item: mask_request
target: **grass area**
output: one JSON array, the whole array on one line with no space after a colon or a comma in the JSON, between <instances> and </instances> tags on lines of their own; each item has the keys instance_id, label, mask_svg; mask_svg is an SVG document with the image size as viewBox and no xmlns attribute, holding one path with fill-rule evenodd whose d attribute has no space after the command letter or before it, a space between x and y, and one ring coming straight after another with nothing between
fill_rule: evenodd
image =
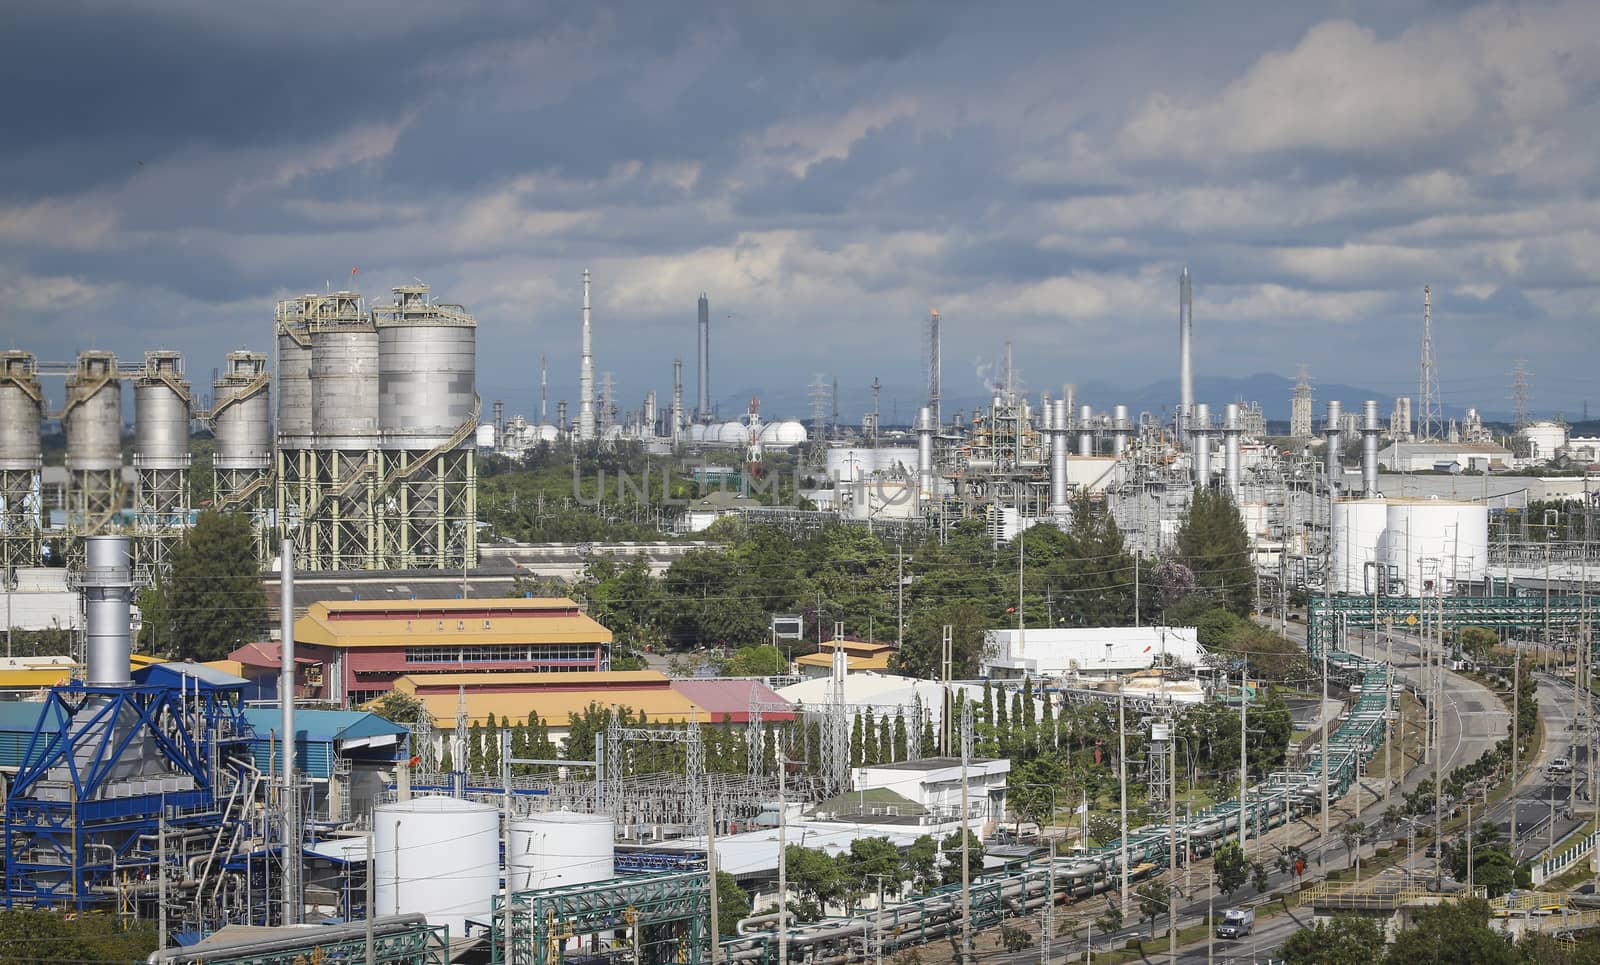
<instances>
[{"instance_id":1,"label":"grass area","mask_svg":"<svg viewBox=\"0 0 1600 965\"><path fill-rule=\"evenodd\" d=\"M1163 929L1155 939L1131 939L1124 948L1102 950L1097 947L1093 956L1095 962L1107 965L1144 959L1153 954L1165 954L1169 946L1169 932ZM1178 931L1178 944L1180 948L1204 938L1211 929L1209 922L1203 922L1183 928Z\"/></svg>"}]
</instances>

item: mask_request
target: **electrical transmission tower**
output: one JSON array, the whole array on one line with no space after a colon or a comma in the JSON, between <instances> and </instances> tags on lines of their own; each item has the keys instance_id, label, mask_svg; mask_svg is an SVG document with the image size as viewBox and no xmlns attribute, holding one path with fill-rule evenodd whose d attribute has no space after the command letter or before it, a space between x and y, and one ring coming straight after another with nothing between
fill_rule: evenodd
<instances>
[{"instance_id":1,"label":"electrical transmission tower","mask_svg":"<svg viewBox=\"0 0 1600 965\"><path fill-rule=\"evenodd\" d=\"M1529 394L1527 365L1526 360L1516 360L1512 375L1513 380L1512 387L1513 415L1514 430L1520 433L1529 423Z\"/></svg>"},{"instance_id":2,"label":"electrical transmission tower","mask_svg":"<svg viewBox=\"0 0 1600 965\"><path fill-rule=\"evenodd\" d=\"M1424 285L1424 305L1419 392L1420 407L1417 416L1417 438L1425 441L1439 438L1443 425L1439 384L1435 363L1431 317L1431 287Z\"/></svg>"},{"instance_id":3,"label":"electrical transmission tower","mask_svg":"<svg viewBox=\"0 0 1600 965\"><path fill-rule=\"evenodd\" d=\"M818 374L811 388L812 414L812 423L811 446L813 453L819 455L823 451L826 437L827 419L830 409L830 383L824 375Z\"/></svg>"},{"instance_id":4,"label":"electrical transmission tower","mask_svg":"<svg viewBox=\"0 0 1600 965\"><path fill-rule=\"evenodd\" d=\"M1299 378L1295 388L1291 404L1290 436L1297 439L1308 439L1312 437L1313 396L1312 389L1308 379L1308 367L1302 363L1299 367Z\"/></svg>"}]
</instances>

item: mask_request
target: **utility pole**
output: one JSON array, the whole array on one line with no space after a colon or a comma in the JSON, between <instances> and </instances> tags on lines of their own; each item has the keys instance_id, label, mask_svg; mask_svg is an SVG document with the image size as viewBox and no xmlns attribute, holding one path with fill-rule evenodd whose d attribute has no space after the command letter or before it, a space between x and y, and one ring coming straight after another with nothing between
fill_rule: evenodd
<instances>
[{"instance_id":1,"label":"utility pole","mask_svg":"<svg viewBox=\"0 0 1600 965\"><path fill-rule=\"evenodd\" d=\"M903 548L897 544L896 552L897 558L897 646L903 650L903 634L904 626L903 603L904 575L903 565L904 561Z\"/></svg>"},{"instance_id":2,"label":"utility pole","mask_svg":"<svg viewBox=\"0 0 1600 965\"><path fill-rule=\"evenodd\" d=\"M365 907L365 965L376 965L374 923L375 914L373 832L369 831L366 836L366 849L364 897ZM507 934L510 930L510 906L508 901L505 908ZM510 941L508 937L507 942L507 965L512 962L510 955ZM509 851L508 856L507 880L509 893Z\"/></svg>"},{"instance_id":3,"label":"utility pole","mask_svg":"<svg viewBox=\"0 0 1600 965\"><path fill-rule=\"evenodd\" d=\"M1520 754L1519 710L1520 706L1520 641L1515 641L1513 649L1514 670L1513 677L1513 702L1510 793L1512 809L1509 826L1509 836L1510 852L1514 859L1517 845L1519 809L1517 805L1517 785ZM1548 637L1545 642L1548 648Z\"/></svg>"},{"instance_id":4,"label":"utility pole","mask_svg":"<svg viewBox=\"0 0 1600 965\"><path fill-rule=\"evenodd\" d=\"M971 965L975 961L971 925L970 870L969 790L968 771L972 733L972 718L971 703L963 701L961 765L961 835L962 965Z\"/></svg>"},{"instance_id":5,"label":"utility pole","mask_svg":"<svg viewBox=\"0 0 1600 965\"><path fill-rule=\"evenodd\" d=\"M1247 718L1249 698L1249 692L1247 684L1247 670L1241 670L1241 697L1240 702L1241 730L1239 796L1239 843L1242 853L1245 847L1246 837L1246 790L1248 781L1247 760Z\"/></svg>"},{"instance_id":6,"label":"utility pole","mask_svg":"<svg viewBox=\"0 0 1600 965\"><path fill-rule=\"evenodd\" d=\"M1169 704L1167 721L1169 728L1168 750L1169 758L1168 766L1169 838L1169 876L1168 899L1169 921L1169 962L1173 965L1177 964L1177 944L1178 928L1176 918L1178 907L1178 861L1176 819L1176 784L1177 780L1176 759L1176 738L1170 732L1171 720Z\"/></svg>"},{"instance_id":7,"label":"utility pole","mask_svg":"<svg viewBox=\"0 0 1600 965\"><path fill-rule=\"evenodd\" d=\"M714 965L722 961L720 942L718 896L718 864L715 840L715 822L713 798L713 783L709 773L706 778L707 800L706 829L707 833L707 868L709 895L710 927L710 951L709 962Z\"/></svg>"},{"instance_id":8,"label":"utility pole","mask_svg":"<svg viewBox=\"0 0 1600 965\"><path fill-rule=\"evenodd\" d=\"M779 780L778 857L778 915L777 922L778 954L777 965L788 965L788 935L786 857L786 774L788 757L781 734L777 746ZM636 961L633 965L641 965Z\"/></svg>"},{"instance_id":9,"label":"utility pole","mask_svg":"<svg viewBox=\"0 0 1600 965\"><path fill-rule=\"evenodd\" d=\"M1120 853L1119 860L1121 883L1121 912L1125 919L1129 909L1129 891L1130 881L1127 838L1128 832L1127 803L1126 737L1125 720L1125 696L1119 688L1118 699L1118 738L1119 742L1118 757L1120 795L1119 810L1119 841Z\"/></svg>"},{"instance_id":10,"label":"utility pole","mask_svg":"<svg viewBox=\"0 0 1600 965\"><path fill-rule=\"evenodd\" d=\"M1333 641L1325 638L1321 643L1321 703L1319 707L1322 729L1321 754L1321 838L1319 848L1319 867L1325 860L1330 831L1329 760L1329 722L1325 716L1327 711L1329 651ZM1345 622L1341 613L1335 620L1336 635L1343 634Z\"/></svg>"},{"instance_id":11,"label":"utility pole","mask_svg":"<svg viewBox=\"0 0 1600 965\"><path fill-rule=\"evenodd\" d=\"M168 931L167 914L168 910L167 891L167 865L165 811L165 799L163 794L160 813L158 817L158 951L164 951L167 945Z\"/></svg>"}]
</instances>

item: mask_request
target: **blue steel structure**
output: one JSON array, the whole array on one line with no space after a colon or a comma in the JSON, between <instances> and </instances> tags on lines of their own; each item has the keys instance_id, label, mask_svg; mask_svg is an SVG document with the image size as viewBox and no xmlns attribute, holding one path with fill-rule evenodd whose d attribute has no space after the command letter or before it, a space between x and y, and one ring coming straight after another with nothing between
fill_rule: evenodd
<instances>
[{"instance_id":1,"label":"blue steel structure","mask_svg":"<svg viewBox=\"0 0 1600 965\"><path fill-rule=\"evenodd\" d=\"M202 665L159 664L140 671L130 686L96 687L77 682L53 688L39 709L39 720L5 804L5 907L117 908L141 914L154 906L158 876L159 833L165 828L171 841L166 872L175 894L181 885L202 918L201 901L209 892L214 903L224 874L238 867L226 850L248 812L255 785L248 745L252 735L242 709L244 681ZM184 870L184 860L209 856L198 879Z\"/></svg>"}]
</instances>

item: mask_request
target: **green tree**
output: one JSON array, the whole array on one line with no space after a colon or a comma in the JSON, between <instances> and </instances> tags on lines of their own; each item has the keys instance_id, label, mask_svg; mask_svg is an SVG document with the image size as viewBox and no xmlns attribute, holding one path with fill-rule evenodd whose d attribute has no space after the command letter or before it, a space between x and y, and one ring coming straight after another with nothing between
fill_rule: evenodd
<instances>
[{"instance_id":1,"label":"green tree","mask_svg":"<svg viewBox=\"0 0 1600 965\"><path fill-rule=\"evenodd\" d=\"M1029 929L1004 923L1001 928L1001 943L1005 951L1012 953L1020 952L1032 947L1037 943L1033 933Z\"/></svg>"},{"instance_id":2,"label":"green tree","mask_svg":"<svg viewBox=\"0 0 1600 965\"><path fill-rule=\"evenodd\" d=\"M750 915L752 905L750 894L739 886L735 877L727 872L717 871L717 888L718 932L723 937L737 936L737 923Z\"/></svg>"},{"instance_id":3,"label":"green tree","mask_svg":"<svg viewBox=\"0 0 1600 965\"><path fill-rule=\"evenodd\" d=\"M1133 582L1136 568L1132 556L1127 552L1123 537L1114 519L1104 506L1091 502L1085 494L1074 501L1071 520L1060 556L1046 571L1050 583L1066 591L1053 608L1058 622L1073 626L1102 627L1131 625L1134 607ZM1152 616L1155 611L1153 593L1140 603ZM1033 535L1029 535L1029 554L1033 551Z\"/></svg>"},{"instance_id":4,"label":"green tree","mask_svg":"<svg viewBox=\"0 0 1600 965\"><path fill-rule=\"evenodd\" d=\"M823 851L805 848L797 845L788 845L785 850L788 883L801 898L796 907L796 918L801 921L814 921L825 915L827 905L843 897L848 881L841 873L841 865Z\"/></svg>"},{"instance_id":5,"label":"green tree","mask_svg":"<svg viewBox=\"0 0 1600 965\"><path fill-rule=\"evenodd\" d=\"M852 719L852 726L850 738L850 762L852 767L861 767L865 760L865 753L863 723L863 715L857 712Z\"/></svg>"},{"instance_id":6,"label":"green tree","mask_svg":"<svg viewBox=\"0 0 1600 965\"><path fill-rule=\"evenodd\" d=\"M250 521L244 514L202 512L172 551L169 579L141 596L141 603L150 607L143 612L147 624L154 618L148 634L141 628L141 643L158 644L178 659L205 661L222 659L242 645L262 639L267 604L256 559Z\"/></svg>"},{"instance_id":7,"label":"green tree","mask_svg":"<svg viewBox=\"0 0 1600 965\"><path fill-rule=\"evenodd\" d=\"M962 879L961 864L962 831L951 832L943 841L940 848L946 859L943 868L944 880L946 884L958 882ZM968 829L965 833L968 847L968 879L974 879L982 873L984 848L981 841Z\"/></svg>"},{"instance_id":8,"label":"green tree","mask_svg":"<svg viewBox=\"0 0 1600 965\"><path fill-rule=\"evenodd\" d=\"M1244 851L1236 841L1230 841L1217 848L1214 855L1214 868L1218 890L1226 897L1231 898L1232 894L1245 884L1250 875L1250 863Z\"/></svg>"},{"instance_id":9,"label":"green tree","mask_svg":"<svg viewBox=\"0 0 1600 965\"><path fill-rule=\"evenodd\" d=\"M921 835L908 847L902 857L902 879L911 882L911 887L916 891L926 891L941 883L938 866L939 845L931 835Z\"/></svg>"},{"instance_id":10,"label":"green tree","mask_svg":"<svg viewBox=\"0 0 1600 965\"><path fill-rule=\"evenodd\" d=\"M770 645L741 647L726 662L723 668L723 675L741 677L766 677L787 673L788 662L777 648Z\"/></svg>"},{"instance_id":11,"label":"green tree","mask_svg":"<svg viewBox=\"0 0 1600 965\"><path fill-rule=\"evenodd\" d=\"M1319 922L1295 932L1282 947L1282 956L1287 965L1369 965L1382 957L1384 950L1384 935L1381 927L1375 920L1357 915L1336 915L1327 923Z\"/></svg>"},{"instance_id":12,"label":"green tree","mask_svg":"<svg viewBox=\"0 0 1600 965\"><path fill-rule=\"evenodd\" d=\"M891 761L898 762L907 760L909 755L908 748L908 736L906 723L903 710L897 709L894 721L891 742Z\"/></svg>"},{"instance_id":13,"label":"green tree","mask_svg":"<svg viewBox=\"0 0 1600 965\"><path fill-rule=\"evenodd\" d=\"M1515 965L1521 960L1515 948L1487 925L1491 909L1486 901L1474 898L1450 902L1417 910L1411 920L1412 924L1397 934L1384 959L1387 965L1420 965L1424 963L1447 962L1470 963L1474 965Z\"/></svg>"},{"instance_id":14,"label":"green tree","mask_svg":"<svg viewBox=\"0 0 1600 965\"><path fill-rule=\"evenodd\" d=\"M1152 940L1156 937L1155 927L1158 920L1163 916L1168 914L1170 894L1167 884L1162 880L1152 879L1142 884L1136 892L1142 920L1150 922Z\"/></svg>"},{"instance_id":15,"label":"green tree","mask_svg":"<svg viewBox=\"0 0 1600 965\"><path fill-rule=\"evenodd\" d=\"M1191 570L1200 589L1216 603L1241 616L1249 614L1254 595L1254 571L1249 555L1249 540L1237 508L1230 495L1222 491L1196 490L1176 539L1178 558Z\"/></svg>"},{"instance_id":16,"label":"green tree","mask_svg":"<svg viewBox=\"0 0 1600 965\"><path fill-rule=\"evenodd\" d=\"M952 676L956 679L971 679L977 677L989 622L980 606L968 599L957 599L914 611L910 618L904 645L894 658L898 668L914 676L930 679L942 678L942 648L943 626L952 627Z\"/></svg>"},{"instance_id":17,"label":"green tree","mask_svg":"<svg viewBox=\"0 0 1600 965\"><path fill-rule=\"evenodd\" d=\"M891 763L899 759L895 755L891 720L886 716L879 719L878 724L877 747L877 763L882 764Z\"/></svg>"},{"instance_id":18,"label":"green tree","mask_svg":"<svg viewBox=\"0 0 1600 965\"><path fill-rule=\"evenodd\" d=\"M427 715L427 710L422 701L413 695L402 691L389 690L369 706L370 711L391 722L413 727L423 722Z\"/></svg>"},{"instance_id":19,"label":"green tree","mask_svg":"<svg viewBox=\"0 0 1600 965\"><path fill-rule=\"evenodd\" d=\"M899 849L886 837L857 838L851 844L850 850L844 855L846 871L856 891L866 894L875 894L881 880L885 896L896 896L899 892L904 869Z\"/></svg>"}]
</instances>

